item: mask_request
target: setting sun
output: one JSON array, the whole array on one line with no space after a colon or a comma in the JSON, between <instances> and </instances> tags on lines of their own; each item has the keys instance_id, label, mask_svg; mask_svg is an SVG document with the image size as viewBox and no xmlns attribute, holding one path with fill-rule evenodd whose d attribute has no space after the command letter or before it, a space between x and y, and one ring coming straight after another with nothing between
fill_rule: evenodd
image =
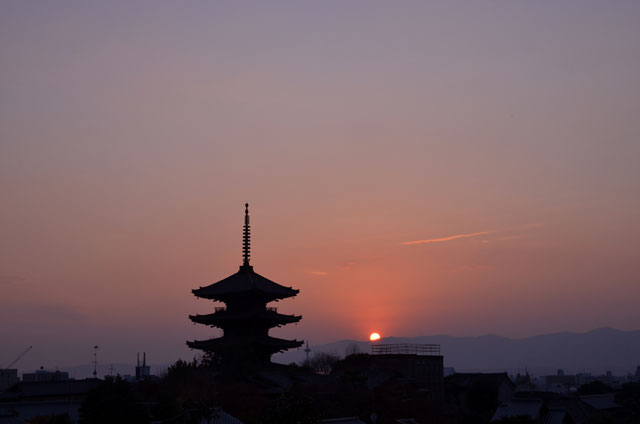
<instances>
[{"instance_id":1,"label":"setting sun","mask_svg":"<svg viewBox=\"0 0 640 424\"><path fill-rule=\"evenodd\" d=\"M380 333L374 332L370 334L369 340L372 341L376 341L380 339L381 337Z\"/></svg>"}]
</instances>

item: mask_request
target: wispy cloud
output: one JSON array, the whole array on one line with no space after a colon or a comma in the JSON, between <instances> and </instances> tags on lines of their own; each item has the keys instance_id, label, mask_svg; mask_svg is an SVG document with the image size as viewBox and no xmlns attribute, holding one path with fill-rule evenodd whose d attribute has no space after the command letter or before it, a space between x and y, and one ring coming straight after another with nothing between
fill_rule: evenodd
<instances>
[{"instance_id":1,"label":"wispy cloud","mask_svg":"<svg viewBox=\"0 0 640 424\"><path fill-rule=\"evenodd\" d=\"M415 245L444 242L464 238L472 238L482 236L488 236L492 235L507 234L501 237L492 237L491 241L504 241L522 238L522 234L512 234L515 232L525 232L530 229L543 227L543 224L539 223L532 223L519 226L496 230L490 230L470 233L458 234L444 237L401 242L404 245ZM488 243L490 240L484 239L481 243Z\"/></svg>"},{"instance_id":2,"label":"wispy cloud","mask_svg":"<svg viewBox=\"0 0 640 424\"><path fill-rule=\"evenodd\" d=\"M350 270L352 267L353 266L357 264L358 263L354 261L351 261L347 262L342 266L343 270Z\"/></svg>"},{"instance_id":3,"label":"wispy cloud","mask_svg":"<svg viewBox=\"0 0 640 424\"><path fill-rule=\"evenodd\" d=\"M453 235L439 238L427 239L420 240L408 241L401 243L404 245L415 245L433 243L444 242L457 239L464 238L469 238L483 236L491 234L496 231L483 231L479 232Z\"/></svg>"},{"instance_id":4,"label":"wispy cloud","mask_svg":"<svg viewBox=\"0 0 640 424\"><path fill-rule=\"evenodd\" d=\"M322 271L310 271L310 274L318 276L325 276L329 274L328 272Z\"/></svg>"},{"instance_id":5,"label":"wispy cloud","mask_svg":"<svg viewBox=\"0 0 640 424\"><path fill-rule=\"evenodd\" d=\"M481 264L479 265L463 265L459 267L455 268L451 270L453 273L457 273L472 272L488 270L490 268L489 265Z\"/></svg>"},{"instance_id":6,"label":"wispy cloud","mask_svg":"<svg viewBox=\"0 0 640 424\"><path fill-rule=\"evenodd\" d=\"M0 300L0 307L3 313L11 317L13 323L17 325L24 324L31 324L45 320L49 323L86 321L88 317L85 313L81 311L73 305L67 305L60 303L50 303L46 301L15 302L4 304Z\"/></svg>"},{"instance_id":7,"label":"wispy cloud","mask_svg":"<svg viewBox=\"0 0 640 424\"><path fill-rule=\"evenodd\" d=\"M496 238L495 241L504 241L511 240L520 239L523 237L520 235L511 235L513 236L508 236Z\"/></svg>"},{"instance_id":8,"label":"wispy cloud","mask_svg":"<svg viewBox=\"0 0 640 424\"><path fill-rule=\"evenodd\" d=\"M14 275L0 275L0 284L5 285L3 284L8 284L6 285L22 282L26 280L22 277Z\"/></svg>"},{"instance_id":9,"label":"wispy cloud","mask_svg":"<svg viewBox=\"0 0 640 424\"><path fill-rule=\"evenodd\" d=\"M73 306L66 305L60 304L42 304L37 306L37 312L45 316L55 317L61 320L68 321L82 321L87 318L85 314L79 311Z\"/></svg>"}]
</instances>

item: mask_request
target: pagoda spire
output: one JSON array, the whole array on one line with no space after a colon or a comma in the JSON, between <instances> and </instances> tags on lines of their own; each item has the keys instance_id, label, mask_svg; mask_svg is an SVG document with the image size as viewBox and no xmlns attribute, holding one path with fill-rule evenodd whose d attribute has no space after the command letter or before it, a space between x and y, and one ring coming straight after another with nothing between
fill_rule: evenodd
<instances>
[{"instance_id":1,"label":"pagoda spire","mask_svg":"<svg viewBox=\"0 0 640 424\"><path fill-rule=\"evenodd\" d=\"M248 208L248 203L245 203L245 214L243 234L243 267L250 267L249 260L250 262L250 228L249 221L250 223Z\"/></svg>"}]
</instances>

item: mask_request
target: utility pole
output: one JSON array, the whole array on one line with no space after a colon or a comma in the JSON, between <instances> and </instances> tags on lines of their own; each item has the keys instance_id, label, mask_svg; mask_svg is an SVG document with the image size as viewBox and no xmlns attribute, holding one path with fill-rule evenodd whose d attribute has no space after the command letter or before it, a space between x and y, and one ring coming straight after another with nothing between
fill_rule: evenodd
<instances>
[{"instance_id":1,"label":"utility pole","mask_svg":"<svg viewBox=\"0 0 640 424\"><path fill-rule=\"evenodd\" d=\"M94 349L94 359L93 363L94 367L93 374L94 378L97 378L97 353L98 345L95 345L93 349Z\"/></svg>"},{"instance_id":2,"label":"utility pole","mask_svg":"<svg viewBox=\"0 0 640 424\"><path fill-rule=\"evenodd\" d=\"M306 349L305 347L304 351L306 354L306 363L308 364L310 359L309 356L311 349L310 350L308 339L306 343Z\"/></svg>"}]
</instances>

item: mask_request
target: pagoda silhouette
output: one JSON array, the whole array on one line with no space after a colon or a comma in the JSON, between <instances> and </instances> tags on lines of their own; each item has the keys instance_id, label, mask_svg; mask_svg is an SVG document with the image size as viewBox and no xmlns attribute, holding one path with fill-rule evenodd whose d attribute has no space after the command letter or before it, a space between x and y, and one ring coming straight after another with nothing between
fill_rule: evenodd
<instances>
[{"instance_id":1,"label":"pagoda silhouette","mask_svg":"<svg viewBox=\"0 0 640 424\"><path fill-rule=\"evenodd\" d=\"M191 291L197 297L225 303L226 307L216 307L214 313L203 315L189 315L190 321L222 329L223 333L222 337L198 341L186 341L189 348L203 350L214 363L224 371L251 371L256 370L270 363L272 354L301 346L303 341L281 339L269 336L269 329L300 321L302 316L279 314L276 307L266 307L269 302L296 296L300 290L280 285L256 273L250 263L250 232L248 204L245 204L245 217L243 235L243 263L236 273L216 283Z\"/></svg>"}]
</instances>

